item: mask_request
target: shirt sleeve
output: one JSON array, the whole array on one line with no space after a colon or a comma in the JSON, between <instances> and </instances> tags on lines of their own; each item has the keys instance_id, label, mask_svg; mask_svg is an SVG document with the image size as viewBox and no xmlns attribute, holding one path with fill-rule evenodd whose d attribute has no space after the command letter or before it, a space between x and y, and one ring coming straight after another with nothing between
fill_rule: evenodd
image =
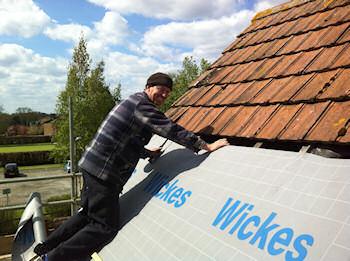
<instances>
[{"instance_id":1,"label":"shirt sleeve","mask_svg":"<svg viewBox=\"0 0 350 261\"><path fill-rule=\"evenodd\" d=\"M173 122L173 120L167 117L159 110L156 107L153 103L149 102L139 103L135 112L135 116L144 124L146 128L149 128L152 132L161 136L167 138L188 148L196 152L202 149L205 144L205 142L194 134L181 126Z\"/></svg>"}]
</instances>

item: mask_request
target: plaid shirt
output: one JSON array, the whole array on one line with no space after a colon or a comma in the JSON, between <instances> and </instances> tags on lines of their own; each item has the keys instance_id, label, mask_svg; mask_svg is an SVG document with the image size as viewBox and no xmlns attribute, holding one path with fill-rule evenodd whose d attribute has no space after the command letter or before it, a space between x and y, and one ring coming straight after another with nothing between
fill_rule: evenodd
<instances>
[{"instance_id":1,"label":"plaid shirt","mask_svg":"<svg viewBox=\"0 0 350 261\"><path fill-rule=\"evenodd\" d=\"M132 173L139 159L147 157L149 151L144 148L151 138L153 133L160 135L197 152L204 146L205 142L191 132L176 124L157 109L154 103L150 101L146 92L133 94L112 109L100 126L95 136L88 146L79 162L80 167L91 174L105 181L124 186Z\"/></svg>"}]
</instances>

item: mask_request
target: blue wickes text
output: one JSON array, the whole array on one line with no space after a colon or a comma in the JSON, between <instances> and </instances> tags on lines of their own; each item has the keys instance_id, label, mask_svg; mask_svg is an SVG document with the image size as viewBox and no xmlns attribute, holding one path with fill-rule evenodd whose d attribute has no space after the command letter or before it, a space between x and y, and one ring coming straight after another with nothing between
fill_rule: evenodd
<instances>
[{"instance_id":1,"label":"blue wickes text","mask_svg":"<svg viewBox=\"0 0 350 261\"><path fill-rule=\"evenodd\" d=\"M162 174L157 172L145 187L144 190L145 191L169 204L173 205L177 208L185 204L186 200L191 196L192 192L187 190L186 192L184 188L179 186L178 181L180 180L176 180L169 183L169 176Z\"/></svg>"},{"instance_id":2,"label":"blue wickes text","mask_svg":"<svg viewBox=\"0 0 350 261\"><path fill-rule=\"evenodd\" d=\"M248 213L253 210L254 205L243 203L237 199L234 203L232 198L229 198L211 225L216 226L221 222L220 229L223 230L229 226L228 234L232 234L236 233L237 238L241 240L248 240L249 244L257 247L262 250L267 249L268 254L273 256L280 255L284 255L285 260L303 260L306 258L308 249L306 248L312 246L314 242L314 238L310 235L306 234L298 235L294 235L293 229L289 228L281 228L280 225L273 222L273 221L277 215L274 211L265 219L258 216ZM292 250L285 249L292 244Z\"/></svg>"}]
</instances>

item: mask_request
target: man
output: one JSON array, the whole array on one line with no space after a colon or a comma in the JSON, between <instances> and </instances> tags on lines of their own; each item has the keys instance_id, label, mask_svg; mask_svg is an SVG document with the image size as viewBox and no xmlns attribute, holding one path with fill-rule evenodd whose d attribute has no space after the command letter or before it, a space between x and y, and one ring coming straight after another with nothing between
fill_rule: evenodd
<instances>
[{"instance_id":1,"label":"man","mask_svg":"<svg viewBox=\"0 0 350 261\"><path fill-rule=\"evenodd\" d=\"M157 73L149 76L144 92L133 94L112 109L101 125L94 138L90 143L79 162L83 175L84 183L82 193L81 208L77 214L71 217L63 224L44 242L37 245L34 252L40 256L48 252L48 261L65 260L89 260L92 253L100 250L116 236L119 226L119 195L124 185L131 175L139 159L148 157L153 158L159 157L161 148L157 148L150 151L144 148L154 133L176 142L196 152L202 149L209 151L213 151L229 144L226 139L221 139L211 144L206 143L191 132L176 124L155 107L161 105L168 96L172 88L173 81L167 74Z\"/></svg>"}]
</instances>

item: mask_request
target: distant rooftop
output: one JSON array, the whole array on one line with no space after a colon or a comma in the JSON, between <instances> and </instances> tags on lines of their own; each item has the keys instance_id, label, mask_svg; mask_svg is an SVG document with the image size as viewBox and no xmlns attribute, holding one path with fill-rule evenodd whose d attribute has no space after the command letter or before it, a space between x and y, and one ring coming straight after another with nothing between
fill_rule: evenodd
<instances>
[{"instance_id":1,"label":"distant rooftop","mask_svg":"<svg viewBox=\"0 0 350 261\"><path fill-rule=\"evenodd\" d=\"M166 114L179 124L196 133L208 138L219 137L228 137L232 143L249 145L260 142L285 149L298 148L307 145L332 149L344 155L348 153L350 142L350 96L350 0L316 0L312 1L294 0L259 13L254 17L250 26L237 36L236 40L224 50L221 57L204 73L189 86L189 90L175 102Z\"/></svg>"}]
</instances>

